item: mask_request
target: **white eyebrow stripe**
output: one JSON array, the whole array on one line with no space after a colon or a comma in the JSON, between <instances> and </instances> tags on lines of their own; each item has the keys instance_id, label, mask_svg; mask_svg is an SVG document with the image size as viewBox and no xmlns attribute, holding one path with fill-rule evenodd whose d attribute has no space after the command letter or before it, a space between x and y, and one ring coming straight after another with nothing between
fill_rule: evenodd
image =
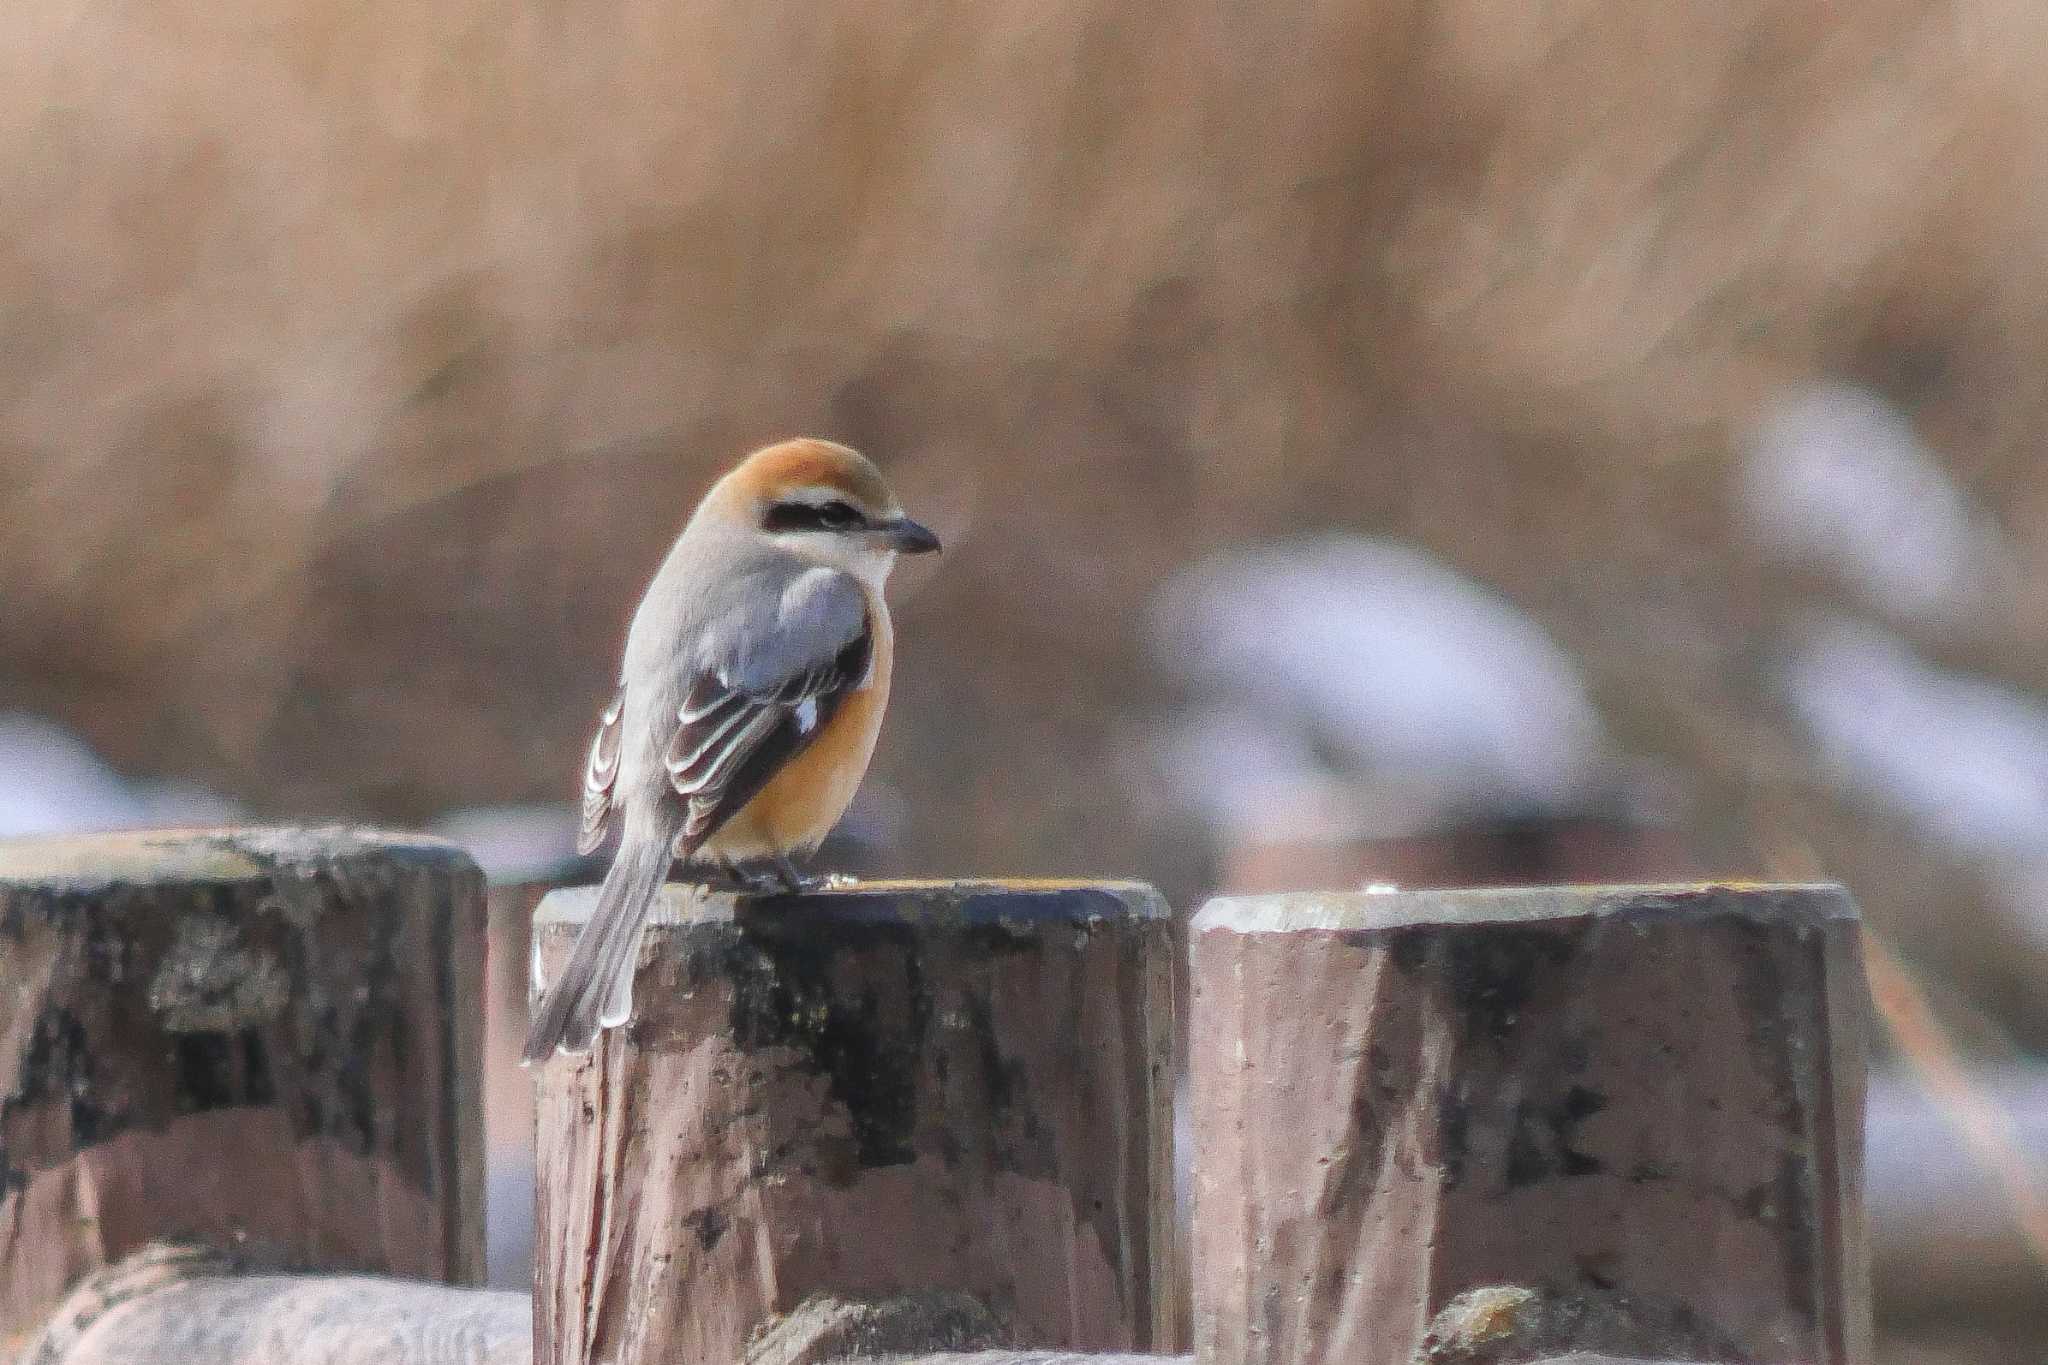
<instances>
[{"instance_id":1,"label":"white eyebrow stripe","mask_svg":"<svg viewBox=\"0 0 2048 1365\"><path fill-rule=\"evenodd\" d=\"M846 502L851 506L859 506L854 498L842 490L827 485L813 485L790 490L781 495L779 500L799 502L809 506L818 507L834 501Z\"/></svg>"}]
</instances>

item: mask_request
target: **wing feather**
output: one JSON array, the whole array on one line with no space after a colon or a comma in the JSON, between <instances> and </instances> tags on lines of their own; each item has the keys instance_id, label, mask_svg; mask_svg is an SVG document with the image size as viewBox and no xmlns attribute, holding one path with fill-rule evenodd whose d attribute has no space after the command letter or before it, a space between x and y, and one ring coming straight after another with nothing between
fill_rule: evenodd
<instances>
[{"instance_id":1,"label":"wing feather","mask_svg":"<svg viewBox=\"0 0 2048 1365\"><path fill-rule=\"evenodd\" d=\"M622 686L603 712L586 761L579 832L577 844L579 854L588 855L602 843L615 802L615 791L620 759L622 722L625 694Z\"/></svg>"},{"instance_id":2,"label":"wing feather","mask_svg":"<svg viewBox=\"0 0 2048 1365\"><path fill-rule=\"evenodd\" d=\"M750 605L734 612L706 631L698 662L676 714L677 727L666 750L665 763L671 786L686 802L686 823L677 838L676 856L687 858L820 733L845 697L868 681L873 646L864 592L851 576L824 568L799 573L780 594L755 593Z\"/></svg>"}]
</instances>

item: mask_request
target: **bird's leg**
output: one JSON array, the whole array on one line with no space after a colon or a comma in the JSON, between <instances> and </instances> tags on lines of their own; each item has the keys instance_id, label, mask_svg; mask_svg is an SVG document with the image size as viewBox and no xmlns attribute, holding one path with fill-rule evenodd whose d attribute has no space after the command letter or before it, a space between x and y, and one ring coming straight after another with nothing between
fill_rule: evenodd
<instances>
[{"instance_id":1,"label":"bird's leg","mask_svg":"<svg viewBox=\"0 0 2048 1365\"><path fill-rule=\"evenodd\" d=\"M748 877L723 858L710 865L692 864L686 868L687 877L710 892L746 895L759 893L758 879Z\"/></svg>"},{"instance_id":2,"label":"bird's leg","mask_svg":"<svg viewBox=\"0 0 2048 1365\"><path fill-rule=\"evenodd\" d=\"M829 878L804 874L786 854L754 861L740 862L720 857L712 865L694 866L689 870L691 878L711 891L761 897L796 895L816 890L831 883Z\"/></svg>"},{"instance_id":3,"label":"bird's leg","mask_svg":"<svg viewBox=\"0 0 2048 1365\"><path fill-rule=\"evenodd\" d=\"M830 884L830 877L806 874L799 869L786 852L775 856L773 860L773 873L785 894L802 894L817 891Z\"/></svg>"},{"instance_id":4,"label":"bird's leg","mask_svg":"<svg viewBox=\"0 0 2048 1365\"><path fill-rule=\"evenodd\" d=\"M786 888L772 870L756 861L725 862L728 872L740 894L758 897L770 897L784 894Z\"/></svg>"}]
</instances>

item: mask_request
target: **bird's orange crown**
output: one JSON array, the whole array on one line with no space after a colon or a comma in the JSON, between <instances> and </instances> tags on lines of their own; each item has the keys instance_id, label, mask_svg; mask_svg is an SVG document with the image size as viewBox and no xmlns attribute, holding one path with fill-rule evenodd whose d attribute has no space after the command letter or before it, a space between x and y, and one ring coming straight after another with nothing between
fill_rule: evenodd
<instances>
[{"instance_id":1,"label":"bird's orange crown","mask_svg":"<svg viewBox=\"0 0 2048 1365\"><path fill-rule=\"evenodd\" d=\"M766 446L748 455L724 480L734 491L755 497L773 497L791 489L826 488L842 494L857 505L875 513L894 507L895 497L878 469L862 454L846 446L816 438L798 438Z\"/></svg>"}]
</instances>

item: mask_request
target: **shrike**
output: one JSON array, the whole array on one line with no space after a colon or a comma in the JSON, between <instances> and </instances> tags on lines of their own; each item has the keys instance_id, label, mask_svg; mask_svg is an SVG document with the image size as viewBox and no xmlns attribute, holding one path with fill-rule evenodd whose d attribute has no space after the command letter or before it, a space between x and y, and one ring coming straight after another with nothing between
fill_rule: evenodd
<instances>
[{"instance_id":1,"label":"shrike","mask_svg":"<svg viewBox=\"0 0 2048 1365\"><path fill-rule=\"evenodd\" d=\"M599 1029L624 1023L630 1013L633 976L645 917L674 859L709 880L750 890L796 890L806 885L790 855L814 849L843 814L868 766L888 698L894 637L883 588L897 556L939 550L938 538L907 516L875 466L852 448L801 438L757 450L710 488L654 577L630 624L618 692L604 713L586 767L579 848L594 851L617 816L622 838L595 906L560 974L542 1000L525 1044L525 1061L588 1049Z\"/></svg>"}]
</instances>

